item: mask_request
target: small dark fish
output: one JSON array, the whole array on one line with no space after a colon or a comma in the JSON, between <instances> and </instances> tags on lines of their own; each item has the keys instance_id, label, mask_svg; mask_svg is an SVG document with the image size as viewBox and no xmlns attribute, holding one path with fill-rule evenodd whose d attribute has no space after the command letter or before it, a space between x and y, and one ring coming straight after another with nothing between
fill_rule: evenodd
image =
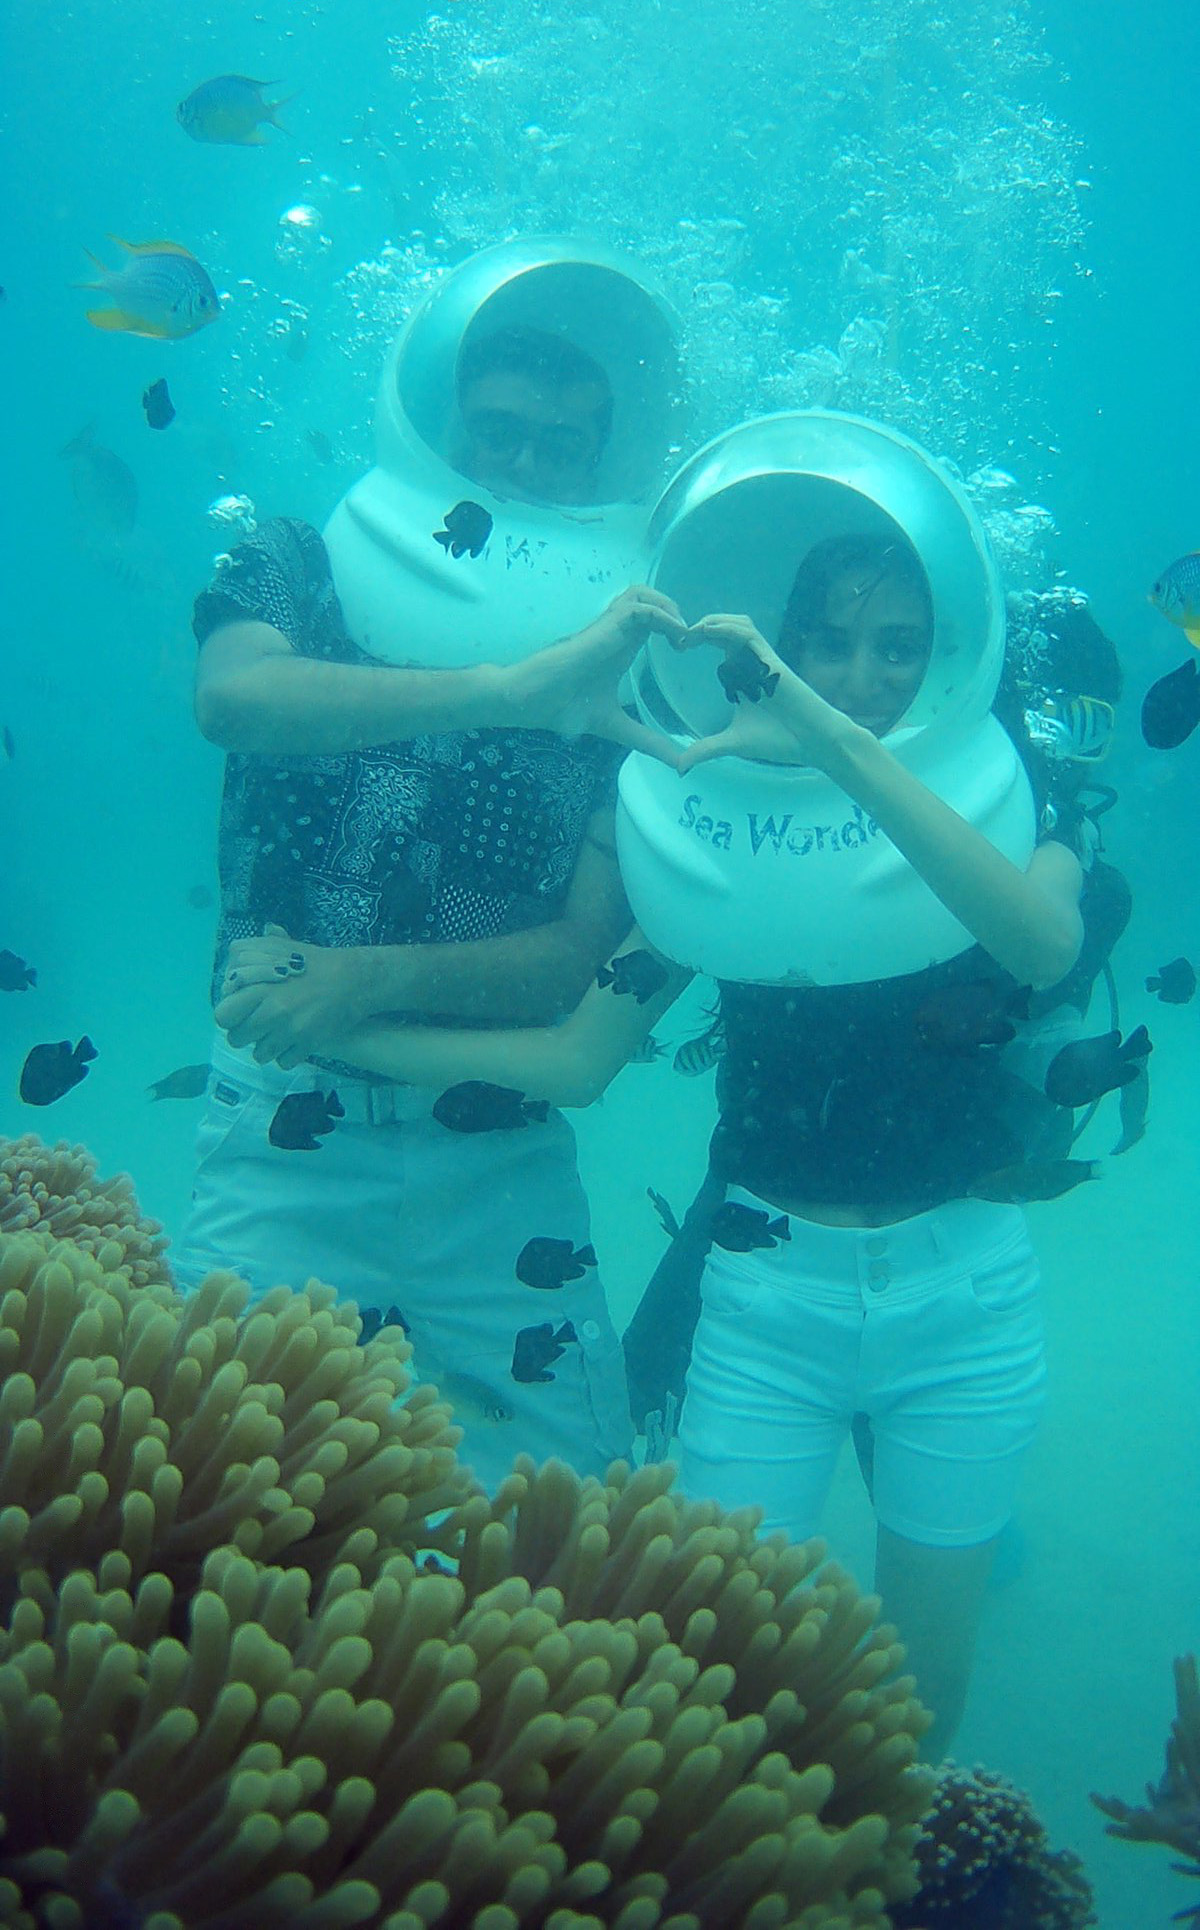
<instances>
[{"instance_id":1,"label":"small dark fish","mask_svg":"<svg viewBox=\"0 0 1200 1930\"><path fill-rule=\"evenodd\" d=\"M155 430L165 430L175 418L176 412L169 395L166 379L160 378L143 393L142 404L148 425Z\"/></svg>"},{"instance_id":2,"label":"small dark fish","mask_svg":"<svg viewBox=\"0 0 1200 1930\"><path fill-rule=\"evenodd\" d=\"M290 361L297 364L303 362L308 351L309 343L309 331L305 327L293 326L288 330L285 346L285 354Z\"/></svg>"},{"instance_id":3,"label":"small dark fish","mask_svg":"<svg viewBox=\"0 0 1200 1930\"><path fill-rule=\"evenodd\" d=\"M1098 1177L1099 1161L1064 1158L1030 1162L1000 1169L984 1176L969 1188L969 1196L993 1202L1019 1204L1057 1199L1080 1184Z\"/></svg>"},{"instance_id":4,"label":"small dark fish","mask_svg":"<svg viewBox=\"0 0 1200 1930\"><path fill-rule=\"evenodd\" d=\"M544 1290L560 1290L567 1282L579 1279L598 1264L594 1247L590 1243L574 1250L571 1240L547 1236L533 1236L523 1247L515 1263L516 1277L529 1287Z\"/></svg>"},{"instance_id":5,"label":"small dark fish","mask_svg":"<svg viewBox=\"0 0 1200 1930\"><path fill-rule=\"evenodd\" d=\"M206 1091L210 1069L208 1063L183 1066L150 1085L147 1090L150 1098L155 1101L171 1099L186 1100L198 1098Z\"/></svg>"},{"instance_id":6,"label":"small dark fish","mask_svg":"<svg viewBox=\"0 0 1200 1930\"><path fill-rule=\"evenodd\" d=\"M703 1033L682 1043L677 1049L673 1059L673 1070L685 1076L698 1076L712 1069L724 1055L726 1042L724 1020L718 1016Z\"/></svg>"},{"instance_id":7,"label":"small dark fish","mask_svg":"<svg viewBox=\"0 0 1200 1930\"><path fill-rule=\"evenodd\" d=\"M267 140L259 124L268 123L286 132L275 117L287 100L267 101L261 91L275 83L229 74L214 77L200 84L177 106L176 119L192 139L204 143L247 145L262 145Z\"/></svg>"},{"instance_id":8,"label":"small dark fish","mask_svg":"<svg viewBox=\"0 0 1200 1930\"><path fill-rule=\"evenodd\" d=\"M11 729L6 725L0 728L0 741L3 745L4 751L10 761L15 761L16 752L15 741Z\"/></svg>"},{"instance_id":9,"label":"small dark fish","mask_svg":"<svg viewBox=\"0 0 1200 1930\"><path fill-rule=\"evenodd\" d=\"M89 424L60 451L60 457L70 463L72 488L80 510L89 525L101 536L129 536L137 517L138 491L136 479L126 463L112 451L96 441L93 426Z\"/></svg>"},{"instance_id":10,"label":"small dark fish","mask_svg":"<svg viewBox=\"0 0 1200 1930\"><path fill-rule=\"evenodd\" d=\"M396 1306L391 1304L385 1311L375 1306L359 1309L360 1327L358 1344L364 1346L384 1328L398 1325L406 1335L410 1332L409 1324Z\"/></svg>"},{"instance_id":11,"label":"small dark fish","mask_svg":"<svg viewBox=\"0 0 1200 1930\"><path fill-rule=\"evenodd\" d=\"M651 1202L664 1232L672 1239L678 1236L681 1231L680 1223L666 1198L650 1186L646 1188L647 1196Z\"/></svg>"},{"instance_id":12,"label":"small dark fish","mask_svg":"<svg viewBox=\"0 0 1200 1930\"><path fill-rule=\"evenodd\" d=\"M37 971L10 950L0 950L0 991L12 992L23 991L37 985Z\"/></svg>"},{"instance_id":13,"label":"small dark fish","mask_svg":"<svg viewBox=\"0 0 1200 1930\"><path fill-rule=\"evenodd\" d=\"M1141 714L1141 727L1144 740L1152 749L1167 750L1177 748L1189 737L1200 721L1200 660L1193 656L1177 669L1157 681L1149 690L1143 702Z\"/></svg>"},{"instance_id":14,"label":"small dark fish","mask_svg":"<svg viewBox=\"0 0 1200 1930\"><path fill-rule=\"evenodd\" d=\"M994 1047L1009 1043L1017 1036L1013 1018L1028 1018L1032 987L1013 988L995 979L983 978L943 987L926 999L914 1013L913 1025L922 1043L930 1049L953 1053L967 1053L986 1046Z\"/></svg>"},{"instance_id":15,"label":"small dark fish","mask_svg":"<svg viewBox=\"0 0 1200 1930\"><path fill-rule=\"evenodd\" d=\"M328 436L318 428L311 428L306 431L306 439L317 460L323 464L327 464L334 460L334 452L332 444Z\"/></svg>"},{"instance_id":16,"label":"small dark fish","mask_svg":"<svg viewBox=\"0 0 1200 1930\"><path fill-rule=\"evenodd\" d=\"M773 1249L782 1241L790 1241L790 1229L787 1214L780 1214L774 1220L766 1210L749 1207L743 1203L727 1201L718 1208L711 1221L712 1237L715 1244L730 1252L747 1253L761 1249Z\"/></svg>"},{"instance_id":17,"label":"small dark fish","mask_svg":"<svg viewBox=\"0 0 1200 1930\"><path fill-rule=\"evenodd\" d=\"M741 645L718 666L717 675L728 701L735 705L742 697L752 703L758 703L763 696L771 696L779 682L779 673L770 671L749 645Z\"/></svg>"},{"instance_id":18,"label":"small dark fish","mask_svg":"<svg viewBox=\"0 0 1200 1930\"><path fill-rule=\"evenodd\" d=\"M1156 993L1159 1001L1170 1004L1185 1004L1191 1001L1197 988L1197 975L1189 961L1181 956L1158 968L1157 975L1145 978L1146 990Z\"/></svg>"},{"instance_id":19,"label":"small dark fish","mask_svg":"<svg viewBox=\"0 0 1200 1930\"><path fill-rule=\"evenodd\" d=\"M616 995L633 995L639 1005L643 1005L668 982L668 970L646 950L640 949L613 958L609 966L600 968L595 978L600 987L611 986Z\"/></svg>"},{"instance_id":20,"label":"small dark fish","mask_svg":"<svg viewBox=\"0 0 1200 1930\"><path fill-rule=\"evenodd\" d=\"M1113 1149L1114 1156L1123 1154L1141 1141L1145 1134L1150 1094L1150 1085L1147 1065L1143 1060L1138 1076L1120 1089L1119 1102L1120 1137Z\"/></svg>"},{"instance_id":21,"label":"small dark fish","mask_svg":"<svg viewBox=\"0 0 1200 1930\"><path fill-rule=\"evenodd\" d=\"M1124 1086L1136 1079L1142 1062L1153 1049L1146 1027L1141 1026L1122 1043L1120 1032L1115 1030L1093 1038L1075 1041L1063 1047L1051 1061L1045 1076L1044 1090L1053 1103L1073 1109L1090 1104L1108 1092Z\"/></svg>"},{"instance_id":22,"label":"small dark fish","mask_svg":"<svg viewBox=\"0 0 1200 1930\"><path fill-rule=\"evenodd\" d=\"M433 533L434 538L455 560L468 553L474 559L480 555L493 530L493 517L481 504L463 500L445 514L443 528Z\"/></svg>"},{"instance_id":23,"label":"small dark fish","mask_svg":"<svg viewBox=\"0 0 1200 1930\"><path fill-rule=\"evenodd\" d=\"M319 1137L331 1132L337 1120L344 1117L344 1109L334 1090L327 1092L313 1091L288 1094L282 1099L273 1116L268 1133L269 1143L283 1150L319 1150Z\"/></svg>"},{"instance_id":24,"label":"small dark fish","mask_svg":"<svg viewBox=\"0 0 1200 1930\"><path fill-rule=\"evenodd\" d=\"M442 1093L432 1106L432 1116L448 1130L463 1133L471 1133L524 1128L532 1121L545 1122L550 1110L547 1101L527 1101L519 1091L483 1081L473 1080L454 1085Z\"/></svg>"},{"instance_id":25,"label":"small dark fish","mask_svg":"<svg viewBox=\"0 0 1200 1930\"><path fill-rule=\"evenodd\" d=\"M189 888L186 894L186 901L189 907L200 910L210 908L215 902L213 891L206 885L198 884Z\"/></svg>"},{"instance_id":26,"label":"small dark fish","mask_svg":"<svg viewBox=\"0 0 1200 1930\"><path fill-rule=\"evenodd\" d=\"M551 1321L519 1331L516 1337L511 1368L512 1378L521 1384L551 1383L555 1377L547 1369L565 1353L566 1345L577 1342L575 1330L570 1321L563 1321L556 1330Z\"/></svg>"},{"instance_id":27,"label":"small dark fish","mask_svg":"<svg viewBox=\"0 0 1200 1930\"><path fill-rule=\"evenodd\" d=\"M19 1092L22 1100L29 1105L49 1105L63 1096L86 1077L90 1062L98 1057L97 1051L90 1039L84 1035L73 1049L68 1041L36 1045L27 1056L20 1077Z\"/></svg>"}]
</instances>

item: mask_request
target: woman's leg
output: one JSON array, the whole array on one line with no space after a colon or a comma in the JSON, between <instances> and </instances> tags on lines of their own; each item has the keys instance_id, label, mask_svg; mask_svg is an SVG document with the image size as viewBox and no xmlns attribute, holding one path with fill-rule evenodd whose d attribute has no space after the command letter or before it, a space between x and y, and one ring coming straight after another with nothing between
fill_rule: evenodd
<instances>
[{"instance_id":1,"label":"woman's leg","mask_svg":"<svg viewBox=\"0 0 1200 1930\"><path fill-rule=\"evenodd\" d=\"M882 1526L878 1528L875 1586L881 1596L885 1616L900 1628L907 1653L906 1667L916 1676L921 1700L935 1718L921 1745L923 1758L935 1764L946 1754L962 1716L971 1674L980 1615L996 1544L995 1539L970 1547L941 1547L918 1543Z\"/></svg>"}]
</instances>

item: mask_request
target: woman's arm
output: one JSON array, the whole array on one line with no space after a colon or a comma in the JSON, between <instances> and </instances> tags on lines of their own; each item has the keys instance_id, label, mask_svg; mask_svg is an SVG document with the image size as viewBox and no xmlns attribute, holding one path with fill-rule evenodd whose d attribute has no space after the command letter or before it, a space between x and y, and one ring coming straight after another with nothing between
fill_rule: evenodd
<instances>
[{"instance_id":1,"label":"woman's arm","mask_svg":"<svg viewBox=\"0 0 1200 1930\"><path fill-rule=\"evenodd\" d=\"M1057 983L1076 961L1084 933L1078 906L1083 873L1068 848L1052 842L1039 847L1026 870L1021 870L893 756L886 744L824 700L782 661L745 617L712 616L694 628L693 638L720 644L732 657L750 649L766 668L769 680L756 700L739 702L727 730L692 747L679 762L681 771L714 756L736 754L762 760L819 767L876 821L882 830L974 940L1021 983L1041 988Z\"/></svg>"},{"instance_id":2,"label":"woman's arm","mask_svg":"<svg viewBox=\"0 0 1200 1930\"><path fill-rule=\"evenodd\" d=\"M559 1026L495 1031L445 1030L370 1020L322 1044L322 1054L404 1083L440 1089L469 1080L483 1080L559 1106L584 1107L598 1098L692 976L661 958L635 928L593 982L574 1011ZM218 1025L228 1000L215 1011ZM635 990L618 989L633 979Z\"/></svg>"}]
</instances>

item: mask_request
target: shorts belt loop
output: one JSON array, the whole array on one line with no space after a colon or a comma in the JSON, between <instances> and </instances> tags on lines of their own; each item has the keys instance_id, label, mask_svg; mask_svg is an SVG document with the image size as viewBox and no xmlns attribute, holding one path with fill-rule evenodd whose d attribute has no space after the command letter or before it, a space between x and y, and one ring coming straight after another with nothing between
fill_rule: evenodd
<instances>
[{"instance_id":1,"label":"shorts belt loop","mask_svg":"<svg viewBox=\"0 0 1200 1930\"><path fill-rule=\"evenodd\" d=\"M366 1120L370 1126L376 1126L396 1123L397 1114L396 1109L395 1087L391 1085L377 1086L369 1085L364 1088Z\"/></svg>"}]
</instances>

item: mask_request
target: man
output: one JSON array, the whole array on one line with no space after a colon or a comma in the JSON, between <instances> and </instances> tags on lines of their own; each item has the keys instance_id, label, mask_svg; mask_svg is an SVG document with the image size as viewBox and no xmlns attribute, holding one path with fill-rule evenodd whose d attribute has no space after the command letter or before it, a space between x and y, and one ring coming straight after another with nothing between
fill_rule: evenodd
<instances>
[{"instance_id":1,"label":"man","mask_svg":"<svg viewBox=\"0 0 1200 1930\"><path fill-rule=\"evenodd\" d=\"M651 629L683 630L674 605L645 588L608 595L603 568L565 570L590 599L589 620L553 647L555 606L522 654L433 669L379 662L380 640L348 625L362 571L305 524L277 520L241 543L197 602L197 717L204 734L228 752L221 830L222 913L213 992L239 989L225 977L228 943L282 928L294 943L272 984L244 992L215 1056L192 1210L175 1267L184 1286L220 1265L241 1271L256 1289L321 1276L378 1320L400 1320L413 1339L417 1370L443 1386L467 1432L463 1455L493 1484L520 1449L598 1472L632 1442L622 1359L595 1266L569 1126L492 1092L440 1095L374 1081L320 1058L320 1045L365 1016L385 1012L469 1023L545 1023L570 1010L630 922L612 849L612 786L618 754L597 733L627 743L649 739L605 693L603 668L581 677L578 658L603 635L609 658L628 662ZM455 353L453 409L445 433L449 471L485 499L470 508L503 524L505 550L477 609L483 647L503 630L506 563L530 546L522 514L553 553L556 524L545 505L564 505L563 544L603 518L589 511L622 405L603 364L562 333L504 319L489 329L486 313ZM440 515L425 515L417 566L383 582L383 603L417 665L438 621L460 642L457 588L489 579L449 576L431 615L425 579L439 567L472 569L470 554L450 562Z\"/></svg>"}]
</instances>

